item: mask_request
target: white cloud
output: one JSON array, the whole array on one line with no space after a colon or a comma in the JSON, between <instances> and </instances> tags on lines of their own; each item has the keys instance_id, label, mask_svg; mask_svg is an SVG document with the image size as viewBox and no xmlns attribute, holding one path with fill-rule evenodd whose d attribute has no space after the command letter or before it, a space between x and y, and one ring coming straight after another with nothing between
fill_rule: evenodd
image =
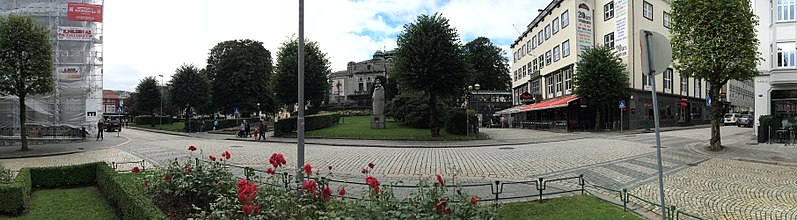
<instances>
[{"instance_id":1,"label":"white cloud","mask_svg":"<svg viewBox=\"0 0 797 220\"><path fill-rule=\"evenodd\" d=\"M140 0L136 1L105 1L104 36L105 69L104 73L105 89L133 90L141 78L148 76L166 75L167 82L176 68L185 63L204 67L210 48L221 41L237 39L253 39L263 42L274 58L279 45L290 36L296 34L298 29L298 1L256 1L234 0L219 1L201 0L180 0L168 1ZM396 48L396 35L402 30L404 24L412 21L420 14L441 11L459 31L465 41L478 36L485 36L494 40L500 46L508 51L508 45L518 36L511 24L522 28L536 16L536 9L546 6L549 0L529 1L516 0L508 1L471 0L452 1L443 3L425 0L367 0L361 1L339 0L306 0L305 5L305 37L320 43L322 51L326 52L332 64L333 71L345 69L346 62L369 59L375 50Z\"/></svg>"}]
</instances>

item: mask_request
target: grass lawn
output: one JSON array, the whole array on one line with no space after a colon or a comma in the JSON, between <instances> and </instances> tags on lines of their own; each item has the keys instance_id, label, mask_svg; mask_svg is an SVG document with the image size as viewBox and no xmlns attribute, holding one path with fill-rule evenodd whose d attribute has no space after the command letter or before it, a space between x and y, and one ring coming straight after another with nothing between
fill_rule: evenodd
<instances>
[{"instance_id":1,"label":"grass lawn","mask_svg":"<svg viewBox=\"0 0 797 220\"><path fill-rule=\"evenodd\" d=\"M153 127L149 124L131 124L128 126L135 127L136 127L148 129L153 129L170 131L185 132L184 127L185 123L183 122L173 122L175 123L167 124L163 124L161 125L157 124Z\"/></svg>"},{"instance_id":2,"label":"grass lawn","mask_svg":"<svg viewBox=\"0 0 797 220\"><path fill-rule=\"evenodd\" d=\"M622 208L618 207L594 197L585 195L569 196L556 198L542 202L535 201L506 204L498 210L502 219L591 219L605 219L609 220L622 219L641 219L631 212L625 212Z\"/></svg>"},{"instance_id":3,"label":"grass lawn","mask_svg":"<svg viewBox=\"0 0 797 220\"><path fill-rule=\"evenodd\" d=\"M401 123L389 119L386 125L387 129L370 129L370 116L353 116L351 117L345 117L340 124L334 125L332 127L316 130L306 131L305 136L309 138L331 138L354 139L369 139L392 140L459 140L488 139L483 134L478 137L474 135L469 136L448 134L443 127L440 129L440 138L432 138L429 129L423 129L413 128ZM290 137L295 137L295 133L287 136Z\"/></svg>"},{"instance_id":4,"label":"grass lawn","mask_svg":"<svg viewBox=\"0 0 797 220\"><path fill-rule=\"evenodd\" d=\"M13 217L0 216L0 219L94 219L98 220L111 219L119 219L115 214L112 208L100 193L97 187L83 187L81 188L57 189L49 189L35 190L32 194L31 206L25 215L17 217Z\"/></svg>"}]
</instances>

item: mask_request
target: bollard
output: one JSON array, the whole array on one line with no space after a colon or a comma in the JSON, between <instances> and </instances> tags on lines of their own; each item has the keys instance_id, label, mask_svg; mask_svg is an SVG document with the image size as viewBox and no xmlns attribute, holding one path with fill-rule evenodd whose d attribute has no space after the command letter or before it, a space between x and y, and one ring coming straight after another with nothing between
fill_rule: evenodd
<instances>
[{"instance_id":1,"label":"bollard","mask_svg":"<svg viewBox=\"0 0 797 220\"><path fill-rule=\"evenodd\" d=\"M579 177L579 184L581 189L581 193L583 196L585 189L585 181L583 177L583 174L580 174Z\"/></svg>"},{"instance_id":2,"label":"bollard","mask_svg":"<svg viewBox=\"0 0 797 220\"><path fill-rule=\"evenodd\" d=\"M623 189L621 195L621 199L623 203L623 205L624 211L628 211L627 207L628 199L627 189Z\"/></svg>"},{"instance_id":3,"label":"bollard","mask_svg":"<svg viewBox=\"0 0 797 220\"><path fill-rule=\"evenodd\" d=\"M499 200L499 194L502 193L502 189L500 181L496 180L495 183L495 190L493 192L494 196L495 194L495 198L496 204Z\"/></svg>"}]
</instances>

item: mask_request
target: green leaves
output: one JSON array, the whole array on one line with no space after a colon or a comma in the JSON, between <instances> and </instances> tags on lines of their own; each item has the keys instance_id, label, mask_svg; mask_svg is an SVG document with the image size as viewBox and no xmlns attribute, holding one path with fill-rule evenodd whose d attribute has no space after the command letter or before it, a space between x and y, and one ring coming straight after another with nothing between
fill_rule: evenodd
<instances>
[{"instance_id":1,"label":"green leaves","mask_svg":"<svg viewBox=\"0 0 797 220\"><path fill-rule=\"evenodd\" d=\"M54 90L52 51L48 36L49 32L44 25L37 23L29 16L21 15L12 13L5 19L0 19L0 95L8 95L23 96L48 93Z\"/></svg>"},{"instance_id":2,"label":"green leaves","mask_svg":"<svg viewBox=\"0 0 797 220\"><path fill-rule=\"evenodd\" d=\"M210 83L205 74L201 73L197 67L193 65L185 65L185 64L176 70L176 72L169 84L169 97L170 103L182 108L187 105L200 110L200 112L209 113L213 111L210 107L212 95Z\"/></svg>"},{"instance_id":3,"label":"green leaves","mask_svg":"<svg viewBox=\"0 0 797 220\"><path fill-rule=\"evenodd\" d=\"M273 73L271 52L264 48L262 42L246 39L244 40L234 40L221 42L212 48L208 58L206 70L208 78L211 82L213 106L222 112L230 113L234 107L240 107L241 113L245 116L258 110L267 111L275 109L269 91L268 93L269 79ZM261 103L259 110L256 103Z\"/></svg>"},{"instance_id":4,"label":"green leaves","mask_svg":"<svg viewBox=\"0 0 797 220\"><path fill-rule=\"evenodd\" d=\"M480 84L481 88L485 90L508 90L510 86L509 83L511 81L508 61L502 49L496 46L487 37L479 37L465 44L464 49L466 54L465 59L471 69L468 85Z\"/></svg>"},{"instance_id":5,"label":"green leaves","mask_svg":"<svg viewBox=\"0 0 797 220\"><path fill-rule=\"evenodd\" d=\"M142 79L136 88L135 101L135 106L136 110L152 114L161 106L161 94L160 87L157 81L154 76L149 76Z\"/></svg>"},{"instance_id":6,"label":"green leaves","mask_svg":"<svg viewBox=\"0 0 797 220\"><path fill-rule=\"evenodd\" d=\"M611 48L606 47L599 45L585 51L580 57L581 58L576 65L576 74L574 74L574 93L579 96L587 99L590 104L595 105L602 105L608 103L614 103L625 96L628 91L628 77L625 64L618 58Z\"/></svg>"},{"instance_id":7,"label":"green leaves","mask_svg":"<svg viewBox=\"0 0 797 220\"><path fill-rule=\"evenodd\" d=\"M309 102L311 107L315 108L320 107L323 102L328 98L330 86L329 77L332 72L329 61L326 54L322 52L318 43L310 40L305 40L304 75L304 95L305 101ZM271 80L273 86L270 91L276 94L277 99L281 105L291 106L298 103L298 38L292 37L281 44L277 54L276 72Z\"/></svg>"}]
</instances>

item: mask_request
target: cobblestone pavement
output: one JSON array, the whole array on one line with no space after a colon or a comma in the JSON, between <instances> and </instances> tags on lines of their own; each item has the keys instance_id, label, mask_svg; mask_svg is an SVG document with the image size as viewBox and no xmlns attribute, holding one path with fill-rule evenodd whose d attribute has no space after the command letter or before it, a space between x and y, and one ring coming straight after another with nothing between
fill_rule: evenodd
<instances>
[{"instance_id":1,"label":"cobblestone pavement","mask_svg":"<svg viewBox=\"0 0 797 220\"><path fill-rule=\"evenodd\" d=\"M89 151L73 154L54 156L29 158L9 159L0 160L8 168L15 171L25 167L41 167L67 165L79 164L103 161L110 163L114 162L118 163L125 162L131 162L142 161L139 157L120 149L112 148L102 149ZM133 166L141 166L136 164L126 164L119 167L119 170L125 170L132 169ZM152 167L152 164L144 162L146 167Z\"/></svg>"},{"instance_id":2,"label":"cobblestone pavement","mask_svg":"<svg viewBox=\"0 0 797 220\"><path fill-rule=\"evenodd\" d=\"M797 219L797 170L792 167L763 164L723 159L712 159L697 166L688 168L665 177L665 198L668 206L675 205L681 210L709 219ZM638 187L630 192L652 201L658 201L658 184L654 182Z\"/></svg>"}]
</instances>

